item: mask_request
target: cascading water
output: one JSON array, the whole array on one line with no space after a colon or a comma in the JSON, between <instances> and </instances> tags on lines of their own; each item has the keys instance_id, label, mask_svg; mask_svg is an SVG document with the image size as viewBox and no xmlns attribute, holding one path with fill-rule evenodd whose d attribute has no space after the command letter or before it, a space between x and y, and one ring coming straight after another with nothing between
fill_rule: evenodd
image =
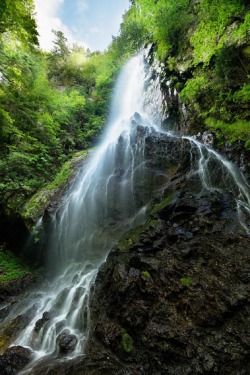
<instances>
[{"instance_id":1,"label":"cascading water","mask_svg":"<svg viewBox=\"0 0 250 375\"><path fill-rule=\"evenodd\" d=\"M208 147L191 137L182 137L190 141L191 147L198 151L198 165L197 172L199 175L203 187L208 190L216 190L229 191L234 196L236 203L236 207L240 223L248 235L250 235L250 187L244 176L234 164L227 160L210 147Z\"/></svg>"},{"instance_id":2,"label":"cascading water","mask_svg":"<svg viewBox=\"0 0 250 375\"><path fill-rule=\"evenodd\" d=\"M142 221L151 196L137 188L138 182L146 185L147 174L144 158L144 139L151 132L156 130L160 120L160 113L154 109L161 103L153 104L152 95L152 87L153 81L149 84L150 73L145 67L142 55L138 55L130 60L121 73L114 95L110 117L105 135L102 143L97 150L92 152L88 163L81 170L73 186L66 196L62 205L53 218L49 248L50 268L56 276L49 286L20 303L12 310L9 319L13 319L21 313L30 319L27 327L22 331L13 344L31 348L34 355L34 362L43 357L50 356L56 357L59 353L60 340L66 337L71 349L71 358L83 353L85 341L88 336L90 318L89 303L89 297L99 267L105 260L112 246L126 229ZM148 90L150 94L150 114L145 106ZM144 130L138 131L138 122ZM31 373L30 367L25 373Z\"/></svg>"},{"instance_id":3,"label":"cascading water","mask_svg":"<svg viewBox=\"0 0 250 375\"><path fill-rule=\"evenodd\" d=\"M26 326L12 344L31 348L33 355L33 362L22 374L31 374L35 362L42 358L56 358L63 354L63 340L67 340L67 358L72 358L84 353L84 346L89 333L90 319L89 299L99 267L105 260L111 248L126 230L143 221L153 192L149 189L150 169L145 158L145 139L151 134L167 134L159 128L162 120L161 97L158 80L153 80L150 71L144 64L143 55L138 55L129 61L122 71L116 87L108 125L101 144L89 157L87 164L83 166L76 179L53 219L48 253L50 261L49 267L54 275L53 281L41 291L35 292L12 308L6 322L17 320L21 314ZM189 137L182 137L191 143L191 157L196 156L193 164L197 166L194 173L198 174L204 188L208 190L228 188L235 198L241 224L249 235L250 199L249 186L239 171L212 149Z\"/></svg>"}]
</instances>

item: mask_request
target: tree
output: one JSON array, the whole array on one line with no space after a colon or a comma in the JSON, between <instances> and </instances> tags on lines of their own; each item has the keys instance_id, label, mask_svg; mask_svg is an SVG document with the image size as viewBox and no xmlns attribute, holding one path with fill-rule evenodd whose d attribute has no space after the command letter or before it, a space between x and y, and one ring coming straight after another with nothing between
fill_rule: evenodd
<instances>
[{"instance_id":1,"label":"tree","mask_svg":"<svg viewBox=\"0 0 250 375\"><path fill-rule=\"evenodd\" d=\"M34 5L33 0L0 0L0 10L1 8L0 17L0 36L5 33L8 32L14 33L16 37L23 42L28 44L31 46L39 44L38 39L38 35L36 22L34 16Z\"/></svg>"},{"instance_id":2,"label":"tree","mask_svg":"<svg viewBox=\"0 0 250 375\"><path fill-rule=\"evenodd\" d=\"M52 50L52 54L58 57L64 61L66 62L70 54L70 50L67 44L67 39L64 35L62 31L57 31L53 29L52 31L55 35L57 40L53 41L54 45L54 47Z\"/></svg>"}]
</instances>

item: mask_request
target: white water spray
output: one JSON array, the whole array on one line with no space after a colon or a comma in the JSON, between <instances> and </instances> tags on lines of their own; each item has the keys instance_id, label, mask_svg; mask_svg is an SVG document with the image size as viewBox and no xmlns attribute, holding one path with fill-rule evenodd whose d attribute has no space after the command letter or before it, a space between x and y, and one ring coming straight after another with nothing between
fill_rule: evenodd
<instances>
[{"instance_id":1,"label":"white water spray","mask_svg":"<svg viewBox=\"0 0 250 375\"><path fill-rule=\"evenodd\" d=\"M8 320L12 320L21 315L27 317L28 324L12 345L20 345L31 348L35 362L41 358L50 356L57 357L60 350L60 338L65 334L72 345L72 352L66 356L72 358L84 353L84 346L89 335L90 317L89 298L99 267L105 260L112 246L126 230L142 221L150 198L138 188L138 184L147 186L147 174L144 157L145 137L152 131L162 132L159 128L162 119L161 106L161 97L158 80L152 81L140 55L130 60L121 73L114 95L111 113L102 143L79 173L77 179L65 198L61 207L54 217L49 253L51 270L56 276L52 282L41 291L35 293L12 308ZM191 145L197 149L199 154L197 171L205 189L229 189L235 197L241 223L249 234L250 200L249 186L236 168L213 150L188 137L183 137L189 140ZM32 365L23 373L32 374ZM210 173L215 164L218 173Z\"/></svg>"},{"instance_id":2,"label":"white water spray","mask_svg":"<svg viewBox=\"0 0 250 375\"><path fill-rule=\"evenodd\" d=\"M54 217L52 225L49 254L50 260L50 268L56 276L53 282L42 291L29 297L28 301L23 301L13 309L9 317L13 318L19 314L31 316L28 326L21 333L13 344L30 348L34 354L34 361L45 356L58 356L60 349L60 339L65 334L72 345L71 358L84 353L84 346L89 332L90 318L89 301L90 295L99 267L105 260L110 250L124 231L143 220L149 198L137 189L138 182L146 184L144 153L145 137L151 132L156 130L160 122L160 114L156 109L161 103L154 103L153 97L160 98L159 87L149 82L150 73L145 67L142 54L130 60L122 71L115 90L110 117L103 141L99 148L94 152L87 165L82 168L73 186L65 198L62 205ZM147 91L151 98L149 107ZM141 130L139 137L138 123ZM156 93L152 97L152 89ZM30 373L28 369L25 373Z\"/></svg>"},{"instance_id":3,"label":"white water spray","mask_svg":"<svg viewBox=\"0 0 250 375\"><path fill-rule=\"evenodd\" d=\"M245 178L238 168L231 162L226 159L214 150L199 142L193 138L186 136L182 138L189 140L191 145L197 149L199 154L198 161L198 167L197 172L199 175L203 187L211 191L215 190L228 191L234 196L236 202L236 206L240 223L248 235L250 235L250 187Z\"/></svg>"}]
</instances>

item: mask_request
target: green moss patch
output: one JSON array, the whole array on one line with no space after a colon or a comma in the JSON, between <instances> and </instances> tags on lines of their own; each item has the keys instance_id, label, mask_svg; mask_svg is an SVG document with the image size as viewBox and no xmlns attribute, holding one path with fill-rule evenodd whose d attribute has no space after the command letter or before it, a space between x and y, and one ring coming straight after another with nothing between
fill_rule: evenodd
<instances>
[{"instance_id":1,"label":"green moss patch","mask_svg":"<svg viewBox=\"0 0 250 375\"><path fill-rule=\"evenodd\" d=\"M245 142L245 147L250 150L250 122L248 121L239 120L233 123L229 124L227 124L221 121L217 121L211 118L207 119L206 124L211 128L220 131L227 136L230 142L235 142L233 141L241 140Z\"/></svg>"},{"instance_id":2,"label":"green moss patch","mask_svg":"<svg viewBox=\"0 0 250 375\"><path fill-rule=\"evenodd\" d=\"M78 164L85 158L87 154L87 150L85 150L75 154L71 160L64 163L61 169L57 174L54 180L45 186L34 195L31 198L25 205L23 210L22 215L25 219L31 220L33 223L37 221L40 216L41 216L55 194L59 189L61 190L65 189L70 178L75 171Z\"/></svg>"},{"instance_id":3,"label":"green moss patch","mask_svg":"<svg viewBox=\"0 0 250 375\"><path fill-rule=\"evenodd\" d=\"M172 193L170 194L164 199L159 204L155 205L151 212L153 214L157 213L158 212L167 206L171 203L175 196L175 195L176 194Z\"/></svg>"},{"instance_id":4,"label":"green moss patch","mask_svg":"<svg viewBox=\"0 0 250 375\"><path fill-rule=\"evenodd\" d=\"M133 340L131 336L127 333L125 329L122 328L121 331L122 342L121 342L123 350L127 353L131 353L133 350Z\"/></svg>"},{"instance_id":5,"label":"green moss patch","mask_svg":"<svg viewBox=\"0 0 250 375\"><path fill-rule=\"evenodd\" d=\"M25 264L11 252L7 250L4 250L0 248L0 283L4 286L11 282L16 281L14 280L19 280L31 274L31 271L29 267Z\"/></svg>"},{"instance_id":6,"label":"green moss patch","mask_svg":"<svg viewBox=\"0 0 250 375\"><path fill-rule=\"evenodd\" d=\"M145 227L145 225L140 225L130 230L123 235L118 244L117 247L118 250L123 251L129 248L135 243L139 240L139 236Z\"/></svg>"},{"instance_id":7,"label":"green moss patch","mask_svg":"<svg viewBox=\"0 0 250 375\"><path fill-rule=\"evenodd\" d=\"M122 251L128 250L128 249L139 241L141 233L145 231L150 225L152 225L158 221L150 218L144 223L144 224L136 226L136 227L129 230L122 236L118 243L116 247L117 250Z\"/></svg>"},{"instance_id":8,"label":"green moss patch","mask_svg":"<svg viewBox=\"0 0 250 375\"><path fill-rule=\"evenodd\" d=\"M187 286L187 287L191 285L191 278L189 277L184 277L180 279L180 281L183 286Z\"/></svg>"},{"instance_id":9,"label":"green moss patch","mask_svg":"<svg viewBox=\"0 0 250 375\"><path fill-rule=\"evenodd\" d=\"M150 273L147 271L142 271L141 273L143 277L146 277L144 278L150 279L151 277Z\"/></svg>"}]
</instances>

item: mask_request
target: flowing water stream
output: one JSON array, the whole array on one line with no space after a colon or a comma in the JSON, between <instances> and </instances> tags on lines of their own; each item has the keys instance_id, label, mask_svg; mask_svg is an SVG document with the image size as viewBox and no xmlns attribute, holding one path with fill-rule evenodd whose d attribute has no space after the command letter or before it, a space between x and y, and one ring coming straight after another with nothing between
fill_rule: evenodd
<instances>
[{"instance_id":1,"label":"flowing water stream","mask_svg":"<svg viewBox=\"0 0 250 375\"><path fill-rule=\"evenodd\" d=\"M140 54L129 61L120 74L115 91L109 119L103 140L97 149L90 153L88 162L84 165L53 219L48 253L50 261L49 265L54 275L53 280L41 291L35 292L12 308L8 320L14 319L21 314L27 317L27 325L12 344L30 348L33 353L33 363L44 357L57 357L60 351L59 344L61 338L66 337L71 346L71 354L67 354L69 359L84 353L84 346L89 335L90 317L89 299L99 267L105 260L112 247L126 230L144 220L150 198L139 186L147 185L148 174L144 156L145 137L152 132L164 132L160 127L162 117L161 104L162 100L158 81L151 79L151 71L145 64L143 55ZM207 190L228 188L234 194L241 223L249 234L250 199L249 186L239 171L230 163L213 150L191 138L184 137L197 152L197 170L203 185ZM136 134L139 124L144 130L139 138ZM32 364L24 374L32 373Z\"/></svg>"},{"instance_id":2,"label":"flowing water stream","mask_svg":"<svg viewBox=\"0 0 250 375\"><path fill-rule=\"evenodd\" d=\"M65 337L72 349L70 358L83 353L86 340L88 336L90 319L89 300L91 289L94 283L98 269L105 260L111 248L125 230L143 221L150 197L141 190L137 189L138 181L142 184L146 184L147 173L144 158L144 139L151 131L157 131L161 121L161 111L157 110L161 105L161 96L158 83L150 78L150 70L145 66L144 57L140 54L130 60L121 72L115 91L110 116L102 142L97 149L91 152L88 162L84 165L53 219L49 244L49 266L54 274L53 281L42 290L33 294L13 308L8 319L13 319L20 314L28 317L28 324L12 344L30 348L33 353L33 363L46 356L56 357L59 353L58 339ZM138 140L137 134L138 121L145 130ZM31 369L23 373L32 373ZM157 97L157 102L152 99Z\"/></svg>"},{"instance_id":3,"label":"flowing water stream","mask_svg":"<svg viewBox=\"0 0 250 375\"><path fill-rule=\"evenodd\" d=\"M199 142L192 137L183 137L183 139L189 140L191 145L191 152L193 147L198 153L196 174L197 172L204 188L211 191L215 190L228 191L234 196L239 220L240 223L248 235L250 235L250 187L244 176L236 166L213 149Z\"/></svg>"}]
</instances>

